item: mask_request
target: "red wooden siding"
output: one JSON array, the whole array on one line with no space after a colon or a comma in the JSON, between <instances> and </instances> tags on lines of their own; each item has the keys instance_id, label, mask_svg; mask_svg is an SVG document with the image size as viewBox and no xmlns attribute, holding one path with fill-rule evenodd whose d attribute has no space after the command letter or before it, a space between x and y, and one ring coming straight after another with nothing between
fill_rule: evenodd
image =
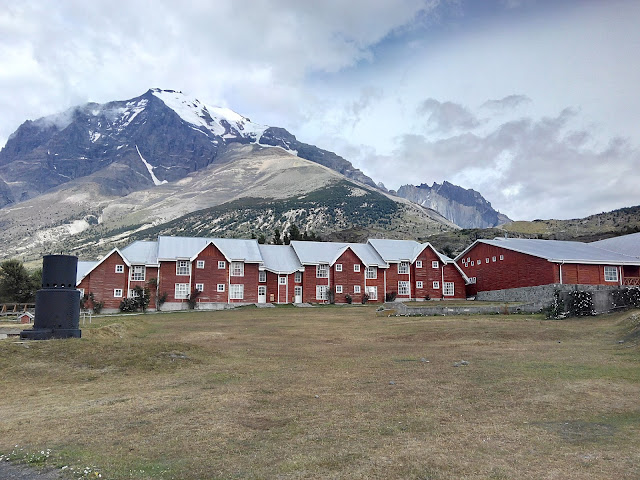
<instances>
[{"instance_id":1,"label":"red wooden siding","mask_svg":"<svg viewBox=\"0 0 640 480\"><path fill-rule=\"evenodd\" d=\"M210 244L201 252L191 264L192 270L192 285L190 291L194 289L197 284L203 284L204 289L197 299L200 302L207 302L226 303L228 298L229 269L229 265L224 256L214 244ZM200 269L197 268L198 261L204 261L204 268ZM224 284L224 291L220 292L217 291L218 284ZM218 268L218 261L224 261L225 268Z\"/></svg>"},{"instance_id":2,"label":"red wooden siding","mask_svg":"<svg viewBox=\"0 0 640 480\"><path fill-rule=\"evenodd\" d=\"M123 299L127 297L128 293L128 282L129 268L124 261L118 252L114 252L101 263L85 277L77 288L83 288L86 295L93 293L95 302L103 302L103 308L108 309L118 309ZM116 265L123 265L124 269L123 273L115 273L115 269ZM122 297L114 297L114 289L122 289Z\"/></svg>"}]
</instances>

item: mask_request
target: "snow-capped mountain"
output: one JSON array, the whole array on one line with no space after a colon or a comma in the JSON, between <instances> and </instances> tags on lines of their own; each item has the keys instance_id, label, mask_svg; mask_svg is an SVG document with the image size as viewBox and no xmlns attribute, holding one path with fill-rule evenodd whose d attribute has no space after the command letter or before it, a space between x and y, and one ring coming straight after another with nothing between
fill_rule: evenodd
<instances>
[{"instance_id":1,"label":"snow-capped mountain","mask_svg":"<svg viewBox=\"0 0 640 480\"><path fill-rule=\"evenodd\" d=\"M0 207L29 199L68 182L86 179L100 182L104 194L123 195L153 186L178 180L215 162L223 150L231 143L254 144L281 148L299 157L327 166L351 179L374 186L374 182L344 159L335 154L301 142L284 129L257 124L227 108L211 107L180 92L169 90L152 89L134 99L103 104L90 103L59 114L23 123L0 152Z\"/></svg>"}]
</instances>

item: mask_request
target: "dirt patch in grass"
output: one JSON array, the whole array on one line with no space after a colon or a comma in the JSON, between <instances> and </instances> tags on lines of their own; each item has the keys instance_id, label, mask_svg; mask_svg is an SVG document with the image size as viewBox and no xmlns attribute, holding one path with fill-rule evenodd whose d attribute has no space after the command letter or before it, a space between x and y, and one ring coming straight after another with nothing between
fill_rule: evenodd
<instances>
[{"instance_id":1,"label":"dirt patch in grass","mask_svg":"<svg viewBox=\"0 0 640 480\"><path fill-rule=\"evenodd\" d=\"M23 452L50 451L46 466L88 467L111 479L293 478L468 479L505 478L533 479L640 478L640 382L638 349L616 342L628 329L633 312L578 320L548 321L538 316L430 318L376 317L374 306L354 308L260 309L100 318L83 328L83 339L30 342L0 341L0 376L2 380L2 408L0 412L0 455L20 446Z\"/></svg>"}]
</instances>

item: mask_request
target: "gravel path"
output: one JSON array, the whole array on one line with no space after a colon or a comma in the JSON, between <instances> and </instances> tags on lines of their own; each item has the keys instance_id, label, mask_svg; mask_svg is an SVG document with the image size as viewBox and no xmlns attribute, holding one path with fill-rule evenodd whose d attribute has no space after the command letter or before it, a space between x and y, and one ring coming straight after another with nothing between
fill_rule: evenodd
<instances>
[{"instance_id":1,"label":"gravel path","mask_svg":"<svg viewBox=\"0 0 640 480\"><path fill-rule=\"evenodd\" d=\"M59 480L63 478L58 471L49 471L41 472L29 466L12 464L5 461L0 463L0 479L5 480Z\"/></svg>"}]
</instances>

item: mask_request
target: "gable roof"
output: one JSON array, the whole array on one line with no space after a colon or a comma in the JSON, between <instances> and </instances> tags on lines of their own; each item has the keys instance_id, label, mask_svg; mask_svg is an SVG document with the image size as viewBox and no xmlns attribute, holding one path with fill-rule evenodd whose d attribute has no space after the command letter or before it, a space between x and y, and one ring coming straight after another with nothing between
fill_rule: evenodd
<instances>
[{"instance_id":1,"label":"gable roof","mask_svg":"<svg viewBox=\"0 0 640 480\"><path fill-rule=\"evenodd\" d=\"M99 262L95 261L78 261L77 263L76 282L77 286L87 274L97 266Z\"/></svg>"},{"instance_id":2,"label":"gable roof","mask_svg":"<svg viewBox=\"0 0 640 480\"><path fill-rule=\"evenodd\" d=\"M121 249L121 252L131 264L142 265L158 265L158 241L137 241Z\"/></svg>"},{"instance_id":3,"label":"gable roof","mask_svg":"<svg viewBox=\"0 0 640 480\"><path fill-rule=\"evenodd\" d=\"M264 269L279 274L287 274L302 270L302 265L299 260L292 247L285 245L271 245L259 244L258 247L262 257Z\"/></svg>"},{"instance_id":4,"label":"gable roof","mask_svg":"<svg viewBox=\"0 0 640 480\"><path fill-rule=\"evenodd\" d=\"M332 265L347 249L351 249L354 253L362 262L366 266L378 266L385 269L388 266L382 257L370 246L366 244L353 243L331 242L292 241L291 246L301 263L310 265L327 264Z\"/></svg>"},{"instance_id":5,"label":"gable roof","mask_svg":"<svg viewBox=\"0 0 640 480\"><path fill-rule=\"evenodd\" d=\"M609 251L640 258L640 232L631 234L615 237L590 243L589 245L604 249Z\"/></svg>"},{"instance_id":6,"label":"gable roof","mask_svg":"<svg viewBox=\"0 0 640 480\"><path fill-rule=\"evenodd\" d=\"M424 248L423 245L413 240L400 240L378 239L369 239L368 242L387 263L397 263L403 261L413 262Z\"/></svg>"},{"instance_id":7,"label":"gable roof","mask_svg":"<svg viewBox=\"0 0 640 480\"><path fill-rule=\"evenodd\" d=\"M192 260L210 244L212 244L218 248L228 261L242 261L250 263L261 263L262 259L258 246L257 240L247 239L208 238L200 237L180 237L160 236L158 239L158 248L157 257L158 261L162 260L169 261L180 259L187 259Z\"/></svg>"},{"instance_id":8,"label":"gable roof","mask_svg":"<svg viewBox=\"0 0 640 480\"><path fill-rule=\"evenodd\" d=\"M478 243L482 243L545 259L551 262L622 265L640 265L640 259L605 250L582 242L515 238L496 238L492 240L479 239L457 256L456 261L463 257Z\"/></svg>"}]
</instances>

